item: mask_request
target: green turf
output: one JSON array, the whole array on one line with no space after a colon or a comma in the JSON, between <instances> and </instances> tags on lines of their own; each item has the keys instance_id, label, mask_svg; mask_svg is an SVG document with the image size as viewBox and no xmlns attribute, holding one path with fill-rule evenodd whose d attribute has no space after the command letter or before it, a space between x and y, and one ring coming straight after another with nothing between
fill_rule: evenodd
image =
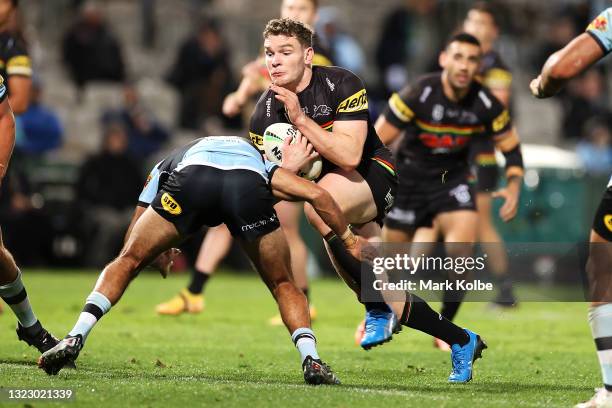
<instances>
[{"instance_id":1,"label":"green turf","mask_svg":"<svg viewBox=\"0 0 612 408\"><path fill-rule=\"evenodd\" d=\"M490 407L564 407L590 397L600 382L599 370L586 319L586 305L582 303L523 303L518 310L509 312L489 311L483 303L465 304L457 321L483 335L490 347L476 364L474 381L466 385L449 385L446 381L450 368L449 355L433 349L430 337L405 328L392 342L366 353L354 345L353 332L363 313L350 291L334 279L313 282L312 294L320 315L314 326L322 358L332 366L344 383L339 387L311 387L303 384L298 354L284 328L267 326L266 321L275 311L275 305L263 285L253 276L220 275L211 281L207 290L207 308L203 314L174 317L157 317L154 312L154 305L175 293L185 282L185 276L174 276L165 281L152 273L140 276L131 286L121 302L95 328L77 362L78 370L63 370L58 377L49 377L35 367L37 353L16 340L13 315L6 311L0 318L0 387L73 388L77 399L65 406L123 407L150 406L278 406ZM48 329L62 336L71 328L96 278L92 273L25 272L25 280L35 311ZM34 407L59 405L36 401L27 403ZM24 406L18 404L0 403L4 406Z\"/></svg>"}]
</instances>

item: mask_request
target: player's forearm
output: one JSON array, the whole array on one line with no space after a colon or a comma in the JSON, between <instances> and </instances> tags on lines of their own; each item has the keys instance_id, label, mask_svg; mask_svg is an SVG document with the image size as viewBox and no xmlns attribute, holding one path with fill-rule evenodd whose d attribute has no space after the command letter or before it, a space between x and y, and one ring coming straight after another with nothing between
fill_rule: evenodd
<instances>
[{"instance_id":1,"label":"player's forearm","mask_svg":"<svg viewBox=\"0 0 612 408\"><path fill-rule=\"evenodd\" d=\"M344 170L354 170L360 163L363 151L363 143L356 143L354 138L341 132L329 132L323 129L315 122L304 115L302 119L294 124L313 146L316 151L323 157Z\"/></svg>"},{"instance_id":2,"label":"player's forearm","mask_svg":"<svg viewBox=\"0 0 612 408\"><path fill-rule=\"evenodd\" d=\"M0 118L0 178L4 177L8 168L15 142L15 126L14 117L11 111L7 109Z\"/></svg>"},{"instance_id":3,"label":"player's forearm","mask_svg":"<svg viewBox=\"0 0 612 408\"><path fill-rule=\"evenodd\" d=\"M340 237L345 233L348 227L348 224L342 211L329 193L318 186L309 197L308 201L327 226L329 226L336 235Z\"/></svg>"},{"instance_id":4,"label":"player's forearm","mask_svg":"<svg viewBox=\"0 0 612 408\"><path fill-rule=\"evenodd\" d=\"M137 205L134 211L133 216L124 238L124 242L125 244L128 240L135 224L142 215L146 209L147 208L142 206L138 205Z\"/></svg>"},{"instance_id":5,"label":"player's forearm","mask_svg":"<svg viewBox=\"0 0 612 408\"><path fill-rule=\"evenodd\" d=\"M11 88L11 92L8 98L12 109L13 113L17 115L24 113L28 108L30 100L32 81L30 77L22 76L13 76L8 79L9 90Z\"/></svg>"},{"instance_id":6,"label":"player's forearm","mask_svg":"<svg viewBox=\"0 0 612 408\"><path fill-rule=\"evenodd\" d=\"M545 97L555 95L565 84L569 80L575 77L601 58L604 54L597 42L588 33L583 33L577 37L562 49L551 55L546 62L542 70L539 90L540 96Z\"/></svg>"}]
</instances>

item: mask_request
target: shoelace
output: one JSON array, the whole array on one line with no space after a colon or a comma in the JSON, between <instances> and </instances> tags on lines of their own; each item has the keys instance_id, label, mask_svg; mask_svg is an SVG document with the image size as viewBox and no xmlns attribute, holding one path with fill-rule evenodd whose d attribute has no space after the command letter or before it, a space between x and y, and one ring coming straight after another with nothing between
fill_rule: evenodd
<instances>
[{"instance_id":1,"label":"shoelace","mask_svg":"<svg viewBox=\"0 0 612 408\"><path fill-rule=\"evenodd\" d=\"M375 312L371 312L368 314L368 318L366 322L365 328L366 333L371 333L375 331L375 325L368 325L368 320L377 320L375 321L382 320L386 320L387 318L387 314L385 313L381 313L377 311L373 311Z\"/></svg>"},{"instance_id":2,"label":"shoelace","mask_svg":"<svg viewBox=\"0 0 612 408\"><path fill-rule=\"evenodd\" d=\"M463 368L467 361L467 355L465 347L464 347L452 354L453 368L453 372L456 373L458 372L457 368Z\"/></svg>"}]
</instances>

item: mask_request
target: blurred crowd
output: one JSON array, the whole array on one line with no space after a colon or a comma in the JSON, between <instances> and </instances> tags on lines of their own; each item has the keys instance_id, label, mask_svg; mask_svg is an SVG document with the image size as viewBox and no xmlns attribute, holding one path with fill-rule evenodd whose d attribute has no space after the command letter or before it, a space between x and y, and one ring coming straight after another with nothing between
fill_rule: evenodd
<instances>
[{"instance_id":1,"label":"blurred crowd","mask_svg":"<svg viewBox=\"0 0 612 408\"><path fill-rule=\"evenodd\" d=\"M131 46L158 53L164 60L165 74L158 79L174 90L178 103L174 123L164 123L152 112L157 100L142 98L138 67L130 66L126 57L126 47L105 11L104 2L68 0L61 2L72 20L63 27L57 50L64 74L74 86L75 104L87 104L85 94L91 83L113 83L122 86L121 102L101 109L90 133L99 137L99 151L84 154L80 162L68 169L53 158L65 148L65 126L45 93L48 86L36 70L44 71L46 67L34 65L28 110L18 115L17 146L10 173L0 198L0 219L9 246L21 264L43 263L103 265L117 251L148 169L162 153L172 147L174 135L181 130L191 130L195 136L209 134L212 128L232 133L243 131L248 123L248 106L243 110L246 114L227 118L222 111L224 98L238 87L242 73L229 42L220 0L175 0L197 17L184 23L192 25L191 33L171 49L158 50L157 44L164 35L165 21L157 10L161 1L141 0L127 3L139 9L141 33L140 42ZM389 95L420 75L436 68L438 52L447 37L460 28L466 11L472 2L468 0L406 0L394 2L380 21L366 29L375 46L366 49L346 10L334 2L322 0L314 27L320 42L336 65L343 66L366 78L372 114L380 112ZM516 76L529 79L539 71L547 56L586 28L592 18L608 5L603 0L539 2L496 1L499 18L498 50ZM558 145L575 149L590 174L609 174L612 170L612 117L606 64L602 64L574 81L556 98L562 112ZM22 7L1 30L22 34L26 8ZM256 58L261 49L252 49L251 57ZM33 50L38 44L28 44Z\"/></svg>"}]
</instances>

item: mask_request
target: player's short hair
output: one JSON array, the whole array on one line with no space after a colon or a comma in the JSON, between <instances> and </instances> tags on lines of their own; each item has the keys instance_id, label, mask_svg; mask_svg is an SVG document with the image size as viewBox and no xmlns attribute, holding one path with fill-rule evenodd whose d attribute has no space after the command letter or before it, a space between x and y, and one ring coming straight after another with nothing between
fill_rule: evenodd
<instances>
[{"instance_id":1,"label":"player's short hair","mask_svg":"<svg viewBox=\"0 0 612 408\"><path fill-rule=\"evenodd\" d=\"M283 35L289 37L295 37L303 47L312 47L313 37L313 31L307 27L302 23L298 21L286 18L282 19L273 19L268 22L263 32L263 38L265 39L270 36Z\"/></svg>"},{"instance_id":2,"label":"player's short hair","mask_svg":"<svg viewBox=\"0 0 612 408\"><path fill-rule=\"evenodd\" d=\"M480 48L481 44L479 40L474 36L470 34L464 32L460 32L460 33L455 34L450 37L446 44L446 49L451 44L455 42L466 43L474 45Z\"/></svg>"},{"instance_id":3,"label":"player's short hair","mask_svg":"<svg viewBox=\"0 0 612 408\"><path fill-rule=\"evenodd\" d=\"M468 11L476 11L488 14L492 18L494 26L499 27L500 25L500 19L499 10L494 3L483 1L478 1L470 7Z\"/></svg>"}]
</instances>

